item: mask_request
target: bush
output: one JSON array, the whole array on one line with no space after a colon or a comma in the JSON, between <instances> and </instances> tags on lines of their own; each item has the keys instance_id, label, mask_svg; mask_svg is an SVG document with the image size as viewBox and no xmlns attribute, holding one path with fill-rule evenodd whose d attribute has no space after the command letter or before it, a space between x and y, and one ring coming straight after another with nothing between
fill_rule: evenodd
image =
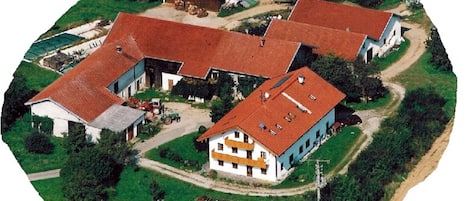
<instances>
[{"instance_id":1,"label":"bush","mask_svg":"<svg viewBox=\"0 0 469 201\"><path fill-rule=\"evenodd\" d=\"M42 154L49 154L53 152L54 148L54 144L50 141L49 137L43 134L36 132L35 132L30 135L26 137L24 141L26 150L33 153Z\"/></svg>"},{"instance_id":2,"label":"bush","mask_svg":"<svg viewBox=\"0 0 469 201\"><path fill-rule=\"evenodd\" d=\"M206 132L207 128L205 126L201 125L202 126L199 126L198 130L199 134L202 134Z\"/></svg>"},{"instance_id":3,"label":"bush","mask_svg":"<svg viewBox=\"0 0 469 201\"><path fill-rule=\"evenodd\" d=\"M32 117L33 121L34 128L38 130L39 132L43 134L50 135L53 133L53 120L48 117L34 116Z\"/></svg>"}]
</instances>

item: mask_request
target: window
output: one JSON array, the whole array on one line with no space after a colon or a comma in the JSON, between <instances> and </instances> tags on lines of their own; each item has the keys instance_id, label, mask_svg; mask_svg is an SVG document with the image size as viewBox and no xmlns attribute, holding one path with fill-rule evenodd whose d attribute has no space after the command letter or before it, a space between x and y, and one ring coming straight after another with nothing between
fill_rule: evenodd
<instances>
[{"instance_id":1,"label":"window","mask_svg":"<svg viewBox=\"0 0 469 201\"><path fill-rule=\"evenodd\" d=\"M235 134L235 138L239 138L239 133L240 132L236 131L233 133Z\"/></svg>"},{"instance_id":2,"label":"window","mask_svg":"<svg viewBox=\"0 0 469 201\"><path fill-rule=\"evenodd\" d=\"M232 149L232 153L238 153L238 148L234 147Z\"/></svg>"},{"instance_id":3,"label":"window","mask_svg":"<svg viewBox=\"0 0 469 201\"><path fill-rule=\"evenodd\" d=\"M113 89L113 90L116 95L119 91L119 86L118 88L119 85L117 80L114 84Z\"/></svg>"},{"instance_id":4,"label":"window","mask_svg":"<svg viewBox=\"0 0 469 201\"><path fill-rule=\"evenodd\" d=\"M248 143L248 139L249 139L248 135L244 134L243 142L244 141L246 143Z\"/></svg>"},{"instance_id":5,"label":"window","mask_svg":"<svg viewBox=\"0 0 469 201\"><path fill-rule=\"evenodd\" d=\"M223 144L222 143L218 143L218 150L223 151Z\"/></svg>"},{"instance_id":6,"label":"window","mask_svg":"<svg viewBox=\"0 0 469 201\"><path fill-rule=\"evenodd\" d=\"M262 151L260 152L261 158L266 159L266 152Z\"/></svg>"},{"instance_id":7,"label":"window","mask_svg":"<svg viewBox=\"0 0 469 201\"><path fill-rule=\"evenodd\" d=\"M299 153L301 154L303 152L303 148L302 144L299 148Z\"/></svg>"},{"instance_id":8,"label":"window","mask_svg":"<svg viewBox=\"0 0 469 201\"><path fill-rule=\"evenodd\" d=\"M267 174L267 169L263 168L261 168L261 173L265 175Z\"/></svg>"},{"instance_id":9,"label":"window","mask_svg":"<svg viewBox=\"0 0 469 201\"><path fill-rule=\"evenodd\" d=\"M284 170L284 165L285 164L281 163L281 170Z\"/></svg>"},{"instance_id":10,"label":"window","mask_svg":"<svg viewBox=\"0 0 469 201\"><path fill-rule=\"evenodd\" d=\"M308 138L305 144L305 145L307 149L310 145L310 140Z\"/></svg>"},{"instance_id":11,"label":"window","mask_svg":"<svg viewBox=\"0 0 469 201\"><path fill-rule=\"evenodd\" d=\"M224 166L224 161L219 160L218 163L219 166Z\"/></svg>"},{"instance_id":12,"label":"window","mask_svg":"<svg viewBox=\"0 0 469 201\"><path fill-rule=\"evenodd\" d=\"M236 163L232 163L232 168L234 169L238 169L238 164Z\"/></svg>"},{"instance_id":13,"label":"window","mask_svg":"<svg viewBox=\"0 0 469 201\"><path fill-rule=\"evenodd\" d=\"M292 153L289 158L290 165L291 164L293 164L294 157Z\"/></svg>"},{"instance_id":14,"label":"window","mask_svg":"<svg viewBox=\"0 0 469 201\"><path fill-rule=\"evenodd\" d=\"M320 130L316 131L316 139L319 139L320 135L320 131L318 131Z\"/></svg>"},{"instance_id":15,"label":"window","mask_svg":"<svg viewBox=\"0 0 469 201\"><path fill-rule=\"evenodd\" d=\"M252 159L252 151L246 151L246 156L248 159Z\"/></svg>"},{"instance_id":16,"label":"window","mask_svg":"<svg viewBox=\"0 0 469 201\"><path fill-rule=\"evenodd\" d=\"M284 129L283 128L280 124L276 123L278 124L275 124L276 128L280 130Z\"/></svg>"}]
</instances>

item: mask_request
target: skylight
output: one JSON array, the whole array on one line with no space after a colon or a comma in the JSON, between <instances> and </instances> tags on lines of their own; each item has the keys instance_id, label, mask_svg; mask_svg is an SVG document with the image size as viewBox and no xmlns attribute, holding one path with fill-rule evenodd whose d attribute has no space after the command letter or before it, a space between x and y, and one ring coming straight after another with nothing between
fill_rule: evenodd
<instances>
[{"instance_id":1,"label":"skylight","mask_svg":"<svg viewBox=\"0 0 469 201\"><path fill-rule=\"evenodd\" d=\"M292 75L288 75L286 76L285 76L279 80L276 84L274 84L272 88L276 88L279 87L288 80L291 76Z\"/></svg>"}]
</instances>

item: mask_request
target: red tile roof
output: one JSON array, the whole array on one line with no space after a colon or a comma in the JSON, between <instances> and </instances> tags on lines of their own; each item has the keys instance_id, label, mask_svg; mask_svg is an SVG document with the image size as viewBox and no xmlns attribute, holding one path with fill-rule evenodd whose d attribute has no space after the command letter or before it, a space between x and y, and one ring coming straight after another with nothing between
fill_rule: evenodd
<instances>
[{"instance_id":1,"label":"red tile roof","mask_svg":"<svg viewBox=\"0 0 469 201\"><path fill-rule=\"evenodd\" d=\"M75 114L84 121L89 123L95 119L96 117L114 104L122 104L123 100L107 89L110 84L132 67L143 58L143 54L139 50L135 41L131 38L127 38L114 43L109 43L104 45L72 69L27 102L26 104L29 105L45 101L52 101L60 105L65 109ZM119 55L115 49L117 43L126 51Z\"/></svg>"},{"instance_id":2,"label":"red tile roof","mask_svg":"<svg viewBox=\"0 0 469 201\"><path fill-rule=\"evenodd\" d=\"M123 100L107 89L110 84L145 57L176 61L184 63L178 74L192 77L205 78L211 68L216 68L239 73L257 75L269 78L286 73L300 45L299 43L270 39L266 41L263 47L259 46L261 38L243 34L178 23L133 15L120 13L102 47L95 52L26 103L28 106L42 101L53 101L67 110L75 114L84 121L89 123L114 104L121 104ZM122 48L122 54L118 54L114 48L119 44Z\"/></svg>"},{"instance_id":3,"label":"red tile roof","mask_svg":"<svg viewBox=\"0 0 469 201\"><path fill-rule=\"evenodd\" d=\"M388 23L393 15L393 13L385 12L372 9L357 7L331 2L320 0L298 0L288 20L326 27L342 30L348 30L352 32L365 34L374 39L379 40L385 30Z\"/></svg>"},{"instance_id":4,"label":"red tile roof","mask_svg":"<svg viewBox=\"0 0 469 201\"><path fill-rule=\"evenodd\" d=\"M313 25L283 20L273 19L266 33L266 38L272 38L297 42L316 47L315 52L321 55L326 55L332 52L336 55L348 60L356 60L361 48L367 37L365 34L355 33Z\"/></svg>"},{"instance_id":5,"label":"red tile roof","mask_svg":"<svg viewBox=\"0 0 469 201\"><path fill-rule=\"evenodd\" d=\"M105 42L114 41L130 35L134 37L141 50L147 57L160 58L168 60L183 62L183 66L178 73L181 75L201 78L205 78L211 68L246 74L257 75L265 77L271 77L286 73L299 47L298 43L273 39L265 41L265 45L261 48L260 43L262 38L255 36L198 26L183 24L175 22L120 13Z\"/></svg>"},{"instance_id":6,"label":"red tile roof","mask_svg":"<svg viewBox=\"0 0 469 201\"><path fill-rule=\"evenodd\" d=\"M345 98L345 95L307 67L304 67L284 75L276 77L266 81L249 96L240 103L211 128L197 139L201 141L217 135L232 129L239 129L243 131L257 142L261 144L278 156L282 154L303 135L341 101ZM289 112L293 113L296 117L289 122L285 119ZM300 103L309 112L302 112L297 106L295 101ZM304 76L305 80L302 85L296 80L300 74ZM268 99L263 100L259 97L267 92L269 95ZM266 129L262 130L260 124L266 125ZM278 123L282 128L281 130L276 127ZM269 130L275 131L275 134L271 134Z\"/></svg>"}]
</instances>

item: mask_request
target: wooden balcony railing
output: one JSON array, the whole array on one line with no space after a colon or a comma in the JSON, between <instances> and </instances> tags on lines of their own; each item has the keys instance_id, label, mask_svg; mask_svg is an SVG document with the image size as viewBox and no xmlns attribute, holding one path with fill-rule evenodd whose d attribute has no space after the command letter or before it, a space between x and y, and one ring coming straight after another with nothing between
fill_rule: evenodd
<instances>
[{"instance_id":1,"label":"wooden balcony railing","mask_svg":"<svg viewBox=\"0 0 469 201\"><path fill-rule=\"evenodd\" d=\"M217 160L225 161L234 163L241 164L254 167L262 168L266 169L267 167L267 165L263 158L260 157L255 160L250 159L246 158L239 157L226 154L220 153L215 152L215 150L212 150L212 158L216 159Z\"/></svg>"},{"instance_id":2,"label":"wooden balcony railing","mask_svg":"<svg viewBox=\"0 0 469 201\"><path fill-rule=\"evenodd\" d=\"M225 137L225 143L227 146L234 147L245 150L249 150L250 151L254 150L254 143L248 143L232 140L228 139L228 137Z\"/></svg>"}]
</instances>

